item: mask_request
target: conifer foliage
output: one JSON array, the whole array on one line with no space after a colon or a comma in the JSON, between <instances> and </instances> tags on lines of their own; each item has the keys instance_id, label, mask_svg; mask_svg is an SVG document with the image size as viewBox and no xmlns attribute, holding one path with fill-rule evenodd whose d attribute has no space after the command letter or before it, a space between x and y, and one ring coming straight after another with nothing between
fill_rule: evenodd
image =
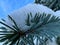
<instances>
[{"instance_id":1,"label":"conifer foliage","mask_svg":"<svg viewBox=\"0 0 60 45\"><path fill-rule=\"evenodd\" d=\"M52 41L52 37L54 36L54 37L59 33L56 31L59 31L60 27L59 23L60 25L60 18L53 16L52 16L49 14L47 15L43 13L44 14L36 13L35 15L31 20L30 17L32 17L32 13L30 13L27 18L26 21L26 25L31 27L26 31L24 32L19 29L15 21L12 17L8 15L9 19L11 19L11 21L15 24L11 26L14 26L12 27L11 27L4 22L6 21L2 22L4 21L0 21L0 24L5 25L1 27L0 28L2 31L0 31L1 32L0 35L2 35L0 38L0 42L4 42L3 45L8 45L6 44L13 45L42 45L44 43L44 39L40 38L42 37L46 38Z\"/></svg>"},{"instance_id":2,"label":"conifer foliage","mask_svg":"<svg viewBox=\"0 0 60 45\"><path fill-rule=\"evenodd\" d=\"M60 30L60 18L53 15L52 14L45 14L45 13L41 14L39 12L35 14L33 18L33 15L32 12L31 12L27 14L27 17L25 21L27 23L25 25L30 27L27 31L22 30L18 27L18 25L17 25L16 21L14 20L14 18L9 15L8 15L8 17L13 24L12 27L10 26L6 23L6 20L2 19L2 21L0 21L0 24L2 24L3 26L0 26L0 42L4 42L3 45L46 45L46 44L43 44L48 40L52 41L52 37L55 37L56 38L57 35L59 34L59 30ZM37 3L37 4L40 3L40 4L43 3L45 5L53 9L53 10L55 10L55 7L53 7L53 5L55 6L54 4L57 3L56 2L53 4L52 2L54 1L51 2L50 4L46 5L47 4L47 2L46 3L43 3L41 0L35 0L35 3ZM46 0L46 1L48 1L48 0ZM45 0L44 0L45 1ZM51 3L52 3L52 4ZM59 8L58 8L59 9ZM56 9L57 10L57 9Z\"/></svg>"},{"instance_id":3,"label":"conifer foliage","mask_svg":"<svg viewBox=\"0 0 60 45\"><path fill-rule=\"evenodd\" d=\"M36 3L42 4L50 8L55 11L60 10L60 0L35 0L35 4Z\"/></svg>"}]
</instances>

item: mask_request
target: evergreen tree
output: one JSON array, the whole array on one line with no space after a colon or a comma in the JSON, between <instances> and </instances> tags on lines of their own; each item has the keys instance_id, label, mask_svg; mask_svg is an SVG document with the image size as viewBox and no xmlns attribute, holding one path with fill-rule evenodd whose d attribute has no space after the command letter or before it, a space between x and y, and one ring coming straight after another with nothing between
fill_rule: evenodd
<instances>
[{"instance_id":1,"label":"evergreen tree","mask_svg":"<svg viewBox=\"0 0 60 45\"><path fill-rule=\"evenodd\" d=\"M48 15L44 13L42 14L39 13L39 12L34 15L36 16L32 17L33 15L31 11L30 13L26 14L28 15L26 20L25 21L27 26L31 26L30 27L27 31L22 31L21 28L18 27L16 22L13 18L13 16L12 18L9 14L8 17L13 24L12 27L7 24L6 25L6 20L2 19L2 21L0 21L0 24L5 25L0 27L1 31L0 30L1 34L0 32L1 37L0 38L0 42L4 42L3 45L46 45L46 43L44 43L48 40L51 40L52 42L52 37L53 37L57 38L55 37L59 34L60 24L60 18L53 15L52 17L52 14L48 14ZM36 1L35 3L37 3ZM39 0L39 1L40 1L41 0Z\"/></svg>"},{"instance_id":2,"label":"evergreen tree","mask_svg":"<svg viewBox=\"0 0 60 45\"><path fill-rule=\"evenodd\" d=\"M50 8L55 11L60 10L60 0L35 0L35 4L36 3L42 4Z\"/></svg>"},{"instance_id":3,"label":"evergreen tree","mask_svg":"<svg viewBox=\"0 0 60 45\"><path fill-rule=\"evenodd\" d=\"M24 32L19 29L16 23L13 18L8 15L8 16L14 24L13 27L11 27L8 25L4 23L6 21L2 22L1 20L0 23L4 25L4 26L0 27L1 30L2 28L2 31L0 31L1 32L0 35L4 35L0 37L0 42L4 42L4 41L6 42L2 45L7 45L9 42L10 44L9 45L29 45L27 44L32 45L36 45L34 44L38 45L41 45L39 44L43 45L44 43L44 39L41 38L41 37L45 38L44 37L48 39L52 40L52 37L55 37L55 35L59 34L55 31L57 30L58 31L60 27L60 24L59 26L60 23L59 24L60 19L60 18L54 16L50 17L52 16L50 15L43 14L39 16L39 14L37 14L37 16L36 14L34 18L30 20L29 16L30 18L29 14L26 22L26 25L30 26L31 24L32 23L33 23L31 27L28 31ZM34 43L34 42L36 38L36 42ZM48 26L45 28L43 27ZM4 27L5 25L7 27ZM52 25L52 29L51 27ZM31 14L30 13L30 15L31 15ZM30 24L30 22L31 22L31 23ZM57 26L58 26L58 27L57 28ZM55 28L56 28L56 29L55 30ZM46 41L46 40L45 39L45 41Z\"/></svg>"}]
</instances>

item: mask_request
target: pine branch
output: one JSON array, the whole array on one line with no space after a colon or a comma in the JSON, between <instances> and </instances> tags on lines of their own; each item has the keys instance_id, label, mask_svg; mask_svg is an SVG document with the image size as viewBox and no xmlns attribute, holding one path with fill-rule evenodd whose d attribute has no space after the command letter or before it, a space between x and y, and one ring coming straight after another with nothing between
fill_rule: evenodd
<instances>
[{"instance_id":1,"label":"pine branch","mask_svg":"<svg viewBox=\"0 0 60 45\"><path fill-rule=\"evenodd\" d=\"M50 8L55 11L60 10L60 0L35 0L34 4L35 3L38 4L42 4Z\"/></svg>"},{"instance_id":2,"label":"pine branch","mask_svg":"<svg viewBox=\"0 0 60 45\"><path fill-rule=\"evenodd\" d=\"M8 15L8 17L14 24L16 28L16 30L20 31L19 30L19 29L16 23L11 16Z\"/></svg>"},{"instance_id":3,"label":"pine branch","mask_svg":"<svg viewBox=\"0 0 60 45\"><path fill-rule=\"evenodd\" d=\"M16 30L4 23L0 21L0 25L1 24L13 30L13 31L17 31Z\"/></svg>"},{"instance_id":4,"label":"pine branch","mask_svg":"<svg viewBox=\"0 0 60 45\"><path fill-rule=\"evenodd\" d=\"M56 4L57 0L56 0L50 4L49 8L54 8L52 7Z\"/></svg>"},{"instance_id":5,"label":"pine branch","mask_svg":"<svg viewBox=\"0 0 60 45\"><path fill-rule=\"evenodd\" d=\"M9 45L14 45L17 44L17 45L28 45L29 44L29 45L35 45L34 41L35 41L35 38L37 42L36 42L36 45L38 44L38 45L43 44L46 40L43 39L43 38L47 38L47 39L52 40L52 37L55 37L58 33L56 32L59 31L60 28L60 23L59 23L60 22L60 18L59 17L53 16L50 14L47 15L43 13L43 14L36 13L34 17L32 16L32 13L28 14L27 19L25 20L26 21L26 24L27 26L30 26L30 29L27 30L26 32L23 32L23 31L20 32L21 31L17 32L17 28L20 30L20 28L18 28L17 24L12 17L9 16L10 19L11 19L12 22L15 24L11 27L6 24L0 21L0 23L9 28L10 28L9 31L6 31L7 28L4 27L1 27L0 29L2 29L3 31L1 31L2 34L0 34L0 35L4 35L4 36L0 37L0 42L4 42L5 40L6 42L3 45L7 45L8 43L11 43ZM10 30L14 30L13 32L10 32ZM13 33L13 34L9 34L9 33ZM14 27L13 29L12 27ZM30 24L30 25L27 25ZM16 28L14 29L14 28ZM56 31L56 30L58 30ZM41 38L41 37L43 37ZM27 21L26 21L27 20ZM55 29L56 28L56 29ZM3 32L3 33L2 32ZM56 33L57 33L57 34ZM7 41L6 40L7 40ZM38 43L39 42L39 43Z\"/></svg>"}]
</instances>

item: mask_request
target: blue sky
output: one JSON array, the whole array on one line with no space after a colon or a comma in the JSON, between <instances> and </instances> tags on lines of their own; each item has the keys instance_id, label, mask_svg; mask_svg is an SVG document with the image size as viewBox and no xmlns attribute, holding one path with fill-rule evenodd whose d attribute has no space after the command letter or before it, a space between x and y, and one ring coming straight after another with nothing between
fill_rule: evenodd
<instances>
[{"instance_id":1,"label":"blue sky","mask_svg":"<svg viewBox=\"0 0 60 45\"><path fill-rule=\"evenodd\" d=\"M35 1L33 0L0 0L0 19L3 18L5 19L7 15L15 10L20 8L30 3L33 3ZM0 43L0 45L2 45L2 43Z\"/></svg>"},{"instance_id":2,"label":"blue sky","mask_svg":"<svg viewBox=\"0 0 60 45\"><path fill-rule=\"evenodd\" d=\"M28 4L29 3L31 3L35 0L0 0L0 18L5 18L9 13L14 11L15 10L20 8Z\"/></svg>"}]
</instances>

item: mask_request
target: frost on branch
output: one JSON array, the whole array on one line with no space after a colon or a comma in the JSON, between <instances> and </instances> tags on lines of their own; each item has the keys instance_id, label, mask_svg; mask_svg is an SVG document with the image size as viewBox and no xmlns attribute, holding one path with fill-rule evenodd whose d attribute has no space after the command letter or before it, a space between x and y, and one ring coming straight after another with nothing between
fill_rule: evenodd
<instances>
[{"instance_id":1,"label":"frost on branch","mask_svg":"<svg viewBox=\"0 0 60 45\"><path fill-rule=\"evenodd\" d=\"M53 16L54 12L55 11L53 11L47 7L42 5L43 4L29 4L15 11L10 14L9 15L14 19L18 26L21 30L25 30L25 31L29 29L29 26L27 26L25 21L27 17L27 16L31 11L33 18L35 15L35 14L39 12L41 14L45 13L46 14L52 14ZM14 24L9 20L11 19L7 19L7 21L6 21L8 25L12 26Z\"/></svg>"},{"instance_id":2,"label":"frost on branch","mask_svg":"<svg viewBox=\"0 0 60 45\"><path fill-rule=\"evenodd\" d=\"M59 10L55 12L54 15L58 17L60 17L60 10Z\"/></svg>"}]
</instances>

